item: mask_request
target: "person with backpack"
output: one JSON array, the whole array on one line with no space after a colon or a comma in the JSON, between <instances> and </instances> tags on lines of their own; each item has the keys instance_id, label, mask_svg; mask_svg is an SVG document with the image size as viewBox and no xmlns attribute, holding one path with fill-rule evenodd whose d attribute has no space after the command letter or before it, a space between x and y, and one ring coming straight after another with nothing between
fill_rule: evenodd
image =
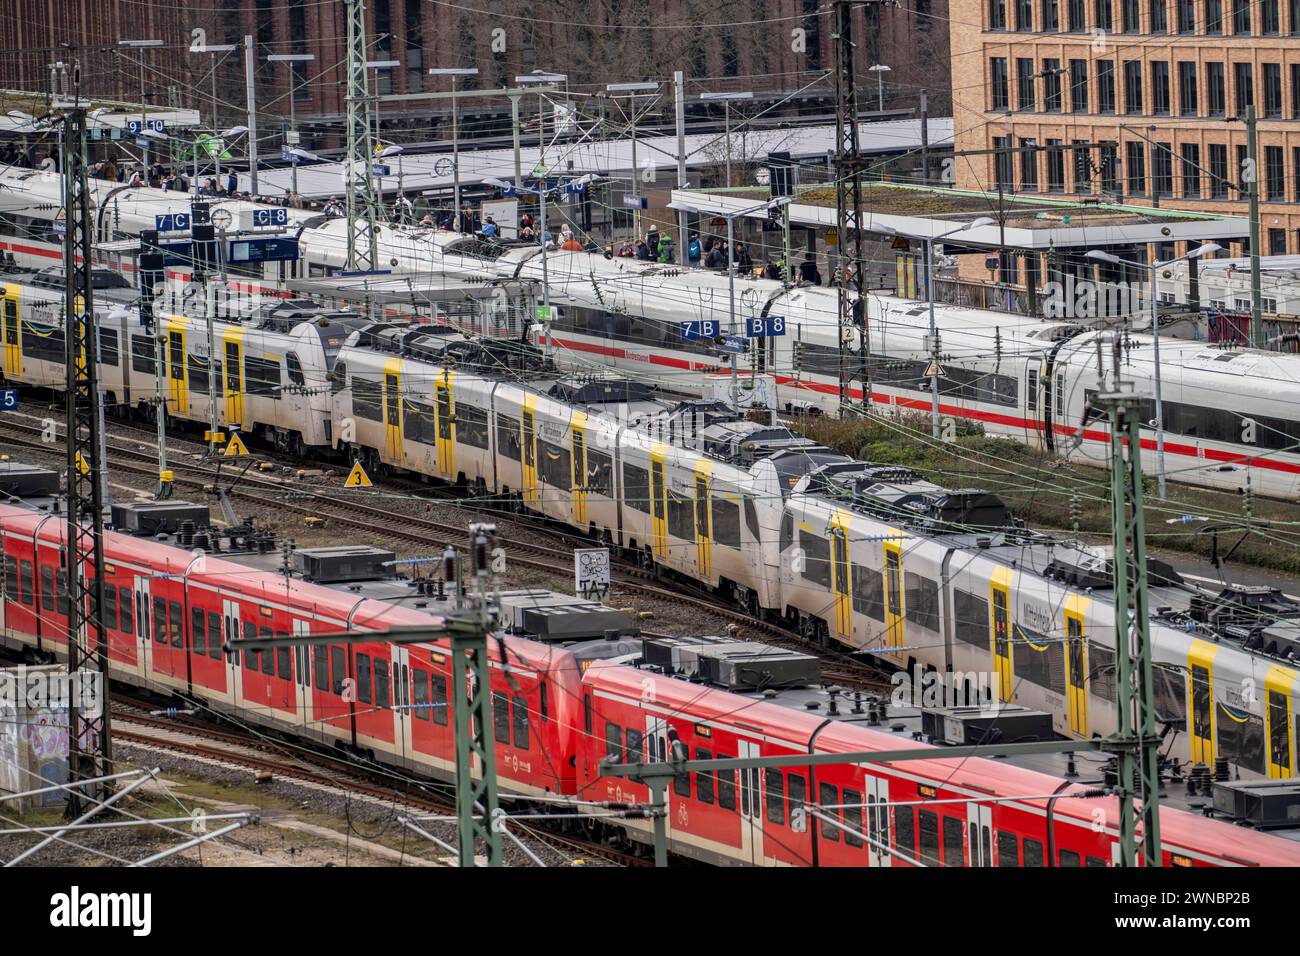
<instances>
[{"instance_id":1,"label":"person with backpack","mask_svg":"<svg viewBox=\"0 0 1300 956\"><path fill-rule=\"evenodd\" d=\"M693 267L699 267L702 256L702 249L700 239L698 233L691 233L688 246L688 258L689 264Z\"/></svg>"}]
</instances>

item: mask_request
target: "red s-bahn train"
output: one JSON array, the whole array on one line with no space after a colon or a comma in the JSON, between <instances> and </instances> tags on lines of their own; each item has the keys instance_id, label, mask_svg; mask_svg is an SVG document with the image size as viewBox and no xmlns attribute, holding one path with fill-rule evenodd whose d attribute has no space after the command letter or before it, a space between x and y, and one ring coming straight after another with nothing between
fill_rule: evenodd
<instances>
[{"instance_id":1,"label":"red s-bahn train","mask_svg":"<svg viewBox=\"0 0 1300 956\"><path fill-rule=\"evenodd\" d=\"M678 776L669 789L668 833L674 853L720 864L823 866L1110 866L1117 855L1117 801L1059 777L995 760L945 758L941 749L846 719L795 709L767 696L732 693L628 665L597 661L584 668L566 648L508 636L490 644L493 725L499 781L504 793L567 795L586 801L649 802L646 786L600 773L606 758L630 763L666 759L683 748L696 759L925 748L932 759ZM423 623L430 612L148 540L111 532L105 535L104 623L112 679L197 700L217 711L317 743L357 748L388 764L440 780L455 774L449 648L439 643L396 645L381 641L240 652L239 639L280 635L319 635ZM67 517L0 504L0 639L6 645L61 657L67 652L67 582L60 558ZM1300 865L1300 843L1171 808L1162 808L1162 846L1167 865ZM641 843L650 840L650 820L596 820ZM805 812L811 804L839 824Z\"/></svg>"}]
</instances>

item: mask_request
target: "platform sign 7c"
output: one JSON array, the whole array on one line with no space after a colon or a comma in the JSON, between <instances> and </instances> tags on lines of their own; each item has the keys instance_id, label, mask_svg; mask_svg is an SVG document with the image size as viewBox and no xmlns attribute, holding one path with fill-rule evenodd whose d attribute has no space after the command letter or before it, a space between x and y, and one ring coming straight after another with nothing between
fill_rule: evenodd
<instances>
[{"instance_id":1,"label":"platform sign 7c","mask_svg":"<svg viewBox=\"0 0 1300 956\"><path fill-rule=\"evenodd\" d=\"M18 392L15 388L14 389L0 390L0 411L8 411L15 410L18 406Z\"/></svg>"}]
</instances>

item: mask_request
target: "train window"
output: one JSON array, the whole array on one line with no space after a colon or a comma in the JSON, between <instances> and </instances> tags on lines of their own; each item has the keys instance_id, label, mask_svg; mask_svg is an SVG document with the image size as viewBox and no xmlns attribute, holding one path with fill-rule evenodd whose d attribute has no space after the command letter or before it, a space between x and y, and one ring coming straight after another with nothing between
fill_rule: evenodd
<instances>
[{"instance_id":1,"label":"train window","mask_svg":"<svg viewBox=\"0 0 1300 956\"><path fill-rule=\"evenodd\" d=\"M206 395L209 387L208 370L208 364L205 357L189 354L187 358L187 370L190 388L193 393ZM219 362L216 371L216 380L219 386L221 379L221 371Z\"/></svg>"},{"instance_id":2,"label":"train window","mask_svg":"<svg viewBox=\"0 0 1300 956\"><path fill-rule=\"evenodd\" d=\"M119 591L119 611L120 631L127 636L134 636L133 594L130 588L122 587Z\"/></svg>"},{"instance_id":3,"label":"train window","mask_svg":"<svg viewBox=\"0 0 1300 956\"><path fill-rule=\"evenodd\" d=\"M584 731L590 735L593 731L592 700L590 694L585 694L583 699Z\"/></svg>"},{"instance_id":4,"label":"train window","mask_svg":"<svg viewBox=\"0 0 1300 956\"><path fill-rule=\"evenodd\" d=\"M1013 670L1017 678L1059 694L1064 694L1065 688L1064 672L1065 660L1065 650L1060 642L1050 637L1039 634L1022 624L1017 624L1013 629L1015 649L1013 655Z\"/></svg>"},{"instance_id":5,"label":"train window","mask_svg":"<svg viewBox=\"0 0 1300 956\"><path fill-rule=\"evenodd\" d=\"M56 605L57 613L62 616L68 616L69 612L69 594L67 574L64 570L57 570L55 574L55 585Z\"/></svg>"},{"instance_id":6,"label":"train window","mask_svg":"<svg viewBox=\"0 0 1300 956\"><path fill-rule=\"evenodd\" d=\"M205 611L201 608L194 607L191 611L191 643L194 654L200 656L205 655L207 644Z\"/></svg>"},{"instance_id":7,"label":"train window","mask_svg":"<svg viewBox=\"0 0 1300 956\"><path fill-rule=\"evenodd\" d=\"M571 455L567 449L559 448L545 442L539 442L540 459L538 470L540 478L548 485L564 491L570 491L572 486Z\"/></svg>"},{"instance_id":8,"label":"train window","mask_svg":"<svg viewBox=\"0 0 1300 956\"><path fill-rule=\"evenodd\" d=\"M779 537L779 548L781 553L787 551L793 543L793 516L788 512L783 512L780 526Z\"/></svg>"},{"instance_id":9,"label":"train window","mask_svg":"<svg viewBox=\"0 0 1300 956\"><path fill-rule=\"evenodd\" d=\"M100 358L102 365L114 367L119 366L119 341L117 331L100 327L99 334Z\"/></svg>"},{"instance_id":10,"label":"train window","mask_svg":"<svg viewBox=\"0 0 1300 956\"><path fill-rule=\"evenodd\" d=\"M372 700L371 660L369 654L357 653L355 657L357 693L357 699L359 703L370 704Z\"/></svg>"},{"instance_id":11,"label":"train window","mask_svg":"<svg viewBox=\"0 0 1300 956\"><path fill-rule=\"evenodd\" d=\"M497 743L510 744L510 727L509 698L505 693L493 692L491 696L492 716L494 732L494 738Z\"/></svg>"},{"instance_id":12,"label":"train window","mask_svg":"<svg viewBox=\"0 0 1300 956\"><path fill-rule=\"evenodd\" d=\"M936 866L940 864L939 851L939 824L937 814L932 811L918 810L918 817L920 840L920 861L927 865Z\"/></svg>"},{"instance_id":13,"label":"train window","mask_svg":"<svg viewBox=\"0 0 1300 956\"><path fill-rule=\"evenodd\" d=\"M937 583L921 575L909 571L904 574L906 620L920 627L935 633L939 632L939 596Z\"/></svg>"},{"instance_id":14,"label":"train window","mask_svg":"<svg viewBox=\"0 0 1300 956\"><path fill-rule=\"evenodd\" d=\"M674 782L673 786L674 792L679 796L689 799L691 795L691 778L689 772L681 772L674 775ZM660 737L660 743L662 744L664 738Z\"/></svg>"},{"instance_id":15,"label":"train window","mask_svg":"<svg viewBox=\"0 0 1300 956\"><path fill-rule=\"evenodd\" d=\"M432 406L416 402L407 401L403 421L403 436L406 440L422 444L431 444L435 442L437 434L434 410Z\"/></svg>"},{"instance_id":16,"label":"train window","mask_svg":"<svg viewBox=\"0 0 1300 956\"><path fill-rule=\"evenodd\" d=\"M735 770L719 770L712 775L716 785L717 805L722 809L732 811L736 809ZM718 753L716 758L721 760L732 759L729 755Z\"/></svg>"},{"instance_id":17,"label":"train window","mask_svg":"<svg viewBox=\"0 0 1300 956\"><path fill-rule=\"evenodd\" d=\"M259 651L250 649L244 652L244 667L253 672L257 672L259 667ZM257 637L256 625L251 622L242 622L242 635L244 640L253 640Z\"/></svg>"},{"instance_id":18,"label":"train window","mask_svg":"<svg viewBox=\"0 0 1300 956\"><path fill-rule=\"evenodd\" d=\"M1085 861L1085 866L1095 868L1104 868L1109 866L1109 862L1102 858L1088 855Z\"/></svg>"},{"instance_id":19,"label":"train window","mask_svg":"<svg viewBox=\"0 0 1300 956\"><path fill-rule=\"evenodd\" d=\"M959 818L948 816L943 816L944 867L959 867L964 866L965 822Z\"/></svg>"},{"instance_id":20,"label":"train window","mask_svg":"<svg viewBox=\"0 0 1300 956\"><path fill-rule=\"evenodd\" d=\"M1080 854L1063 848L1059 852L1058 865L1061 867L1080 867Z\"/></svg>"},{"instance_id":21,"label":"train window","mask_svg":"<svg viewBox=\"0 0 1300 956\"><path fill-rule=\"evenodd\" d=\"M635 728L628 728L626 732L626 740L625 761L630 764L640 763L644 760L643 749L643 734Z\"/></svg>"},{"instance_id":22,"label":"train window","mask_svg":"<svg viewBox=\"0 0 1300 956\"><path fill-rule=\"evenodd\" d=\"M753 497L747 496L742 496L743 501L746 525L753 540L757 542L761 540L761 530Z\"/></svg>"},{"instance_id":23,"label":"train window","mask_svg":"<svg viewBox=\"0 0 1300 956\"><path fill-rule=\"evenodd\" d=\"M104 588L104 605L102 610L101 621L104 628L116 630L118 626L117 588L107 583Z\"/></svg>"},{"instance_id":24,"label":"train window","mask_svg":"<svg viewBox=\"0 0 1300 956\"><path fill-rule=\"evenodd\" d=\"M667 506L668 532L670 536L683 540L692 541L696 540L696 533L694 521L694 505L690 498L682 496L670 489L667 494Z\"/></svg>"},{"instance_id":25,"label":"train window","mask_svg":"<svg viewBox=\"0 0 1300 956\"><path fill-rule=\"evenodd\" d=\"M221 640L221 618L218 613L210 611L207 614L207 630L209 638L207 653L209 657L214 660L220 659L222 653Z\"/></svg>"},{"instance_id":26,"label":"train window","mask_svg":"<svg viewBox=\"0 0 1300 956\"><path fill-rule=\"evenodd\" d=\"M649 476L647 470L631 463L623 462L623 501L626 506L642 513L650 514L650 507Z\"/></svg>"},{"instance_id":27,"label":"train window","mask_svg":"<svg viewBox=\"0 0 1300 956\"><path fill-rule=\"evenodd\" d=\"M344 649L338 646L332 646L330 650L331 674L331 689L334 694L342 695L344 690L346 671L346 659Z\"/></svg>"},{"instance_id":28,"label":"train window","mask_svg":"<svg viewBox=\"0 0 1300 956\"><path fill-rule=\"evenodd\" d=\"M1262 714L1246 714L1243 721L1243 713L1234 708L1230 710L1223 702L1217 702L1217 755L1226 758L1232 763L1262 773L1266 772L1265 759L1265 735Z\"/></svg>"},{"instance_id":29,"label":"train window","mask_svg":"<svg viewBox=\"0 0 1300 956\"><path fill-rule=\"evenodd\" d=\"M417 720L430 721L429 698L429 674L422 669L413 668L413 715Z\"/></svg>"},{"instance_id":30,"label":"train window","mask_svg":"<svg viewBox=\"0 0 1300 956\"><path fill-rule=\"evenodd\" d=\"M894 809L894 846L911 857L915 854L915 824L913 808L909 806L901 806Z\"/></svg>"},{"instance_id":31,"label":"train window","mask_svg":"<svg viewBox=\"0 0 1300 956\"><path fill-rule=\"evenodd\" d=\"M41 586L42 590L41 601L41 606L43 610L51 612L54 610L55 595L54 578L54 569L50 566L44 564L41 568Z\"/></svg>"},{"instance_id":32,"label":"train window","mask_svg":"<svg viewBox=\"0 0 1300 956\"><path fill-rule=\"evenodd\" d=\"M485 450L490 447L487 415L486 411L474 405L459 400L455 407L454 419L456 440L460 443Z\"/></svg>"},{"instance_id":33,"label":"train window","mask_svg":"<svg viewBox=\"0 0 1300 956\"><path fill-rule=\"evenodd\" d=\"M390 678L389 661L376 655L373 662L374 670L374 705L380 709L388 709L390 702Z\"/></svg>"},{"instance_id":34,"label":"train window","mask_svg":"<svg viewBox=\"0 0 1300 956\"><path fill-rule=\"evenodd\" d=\"M996 843L997 847L997 859L999 867L1017 867L1019 863L1019 854L1018 837L1014 833L1006 831L998 831Z\"/></svg>"},{"instance_id":35,"label":"train window","mask_svg":"<svg viewBox=\"0 0 1300 956\"><path fill-rule=\"evenodd\" d=\"M1269 739L1270 743L1270 763L1288 770L1291 764L1287 696L1278 691L1268 690Z\"/></svg>"},{"instance_id":36,"label":"train window","mask_svg":"<svg viewBox=\"0 0 1300 956\"><path fill-rule=\"evenodd\" d=\"M168 357L171 380L184 380L184 354L183 335L178 331L171 331L168 337Z\"/></svg>"},{"instance_id":37,"label":"train window","mask_svg":"<svg viewBox=\"0 0 1300 956\"><path fill-rule=\"evenodd\" d=\"M252 356L245 356L245 389L249 395L278 396L281 388L281 371L280 362Z\"/></svg>"},{"instance_id":38,"label":"train window","mask_svg":"<svg viewBox=\"0 0 1300 956\"><path fill-rule=\"evenodd\" d=\"M155 375L155 347L152 339L147 336L131 335L132 370L150 375Z\"/></svg>"},{"instance_id":39,"label":"train window","mask_svg":"<svg viewBox=\"0 0 1300 956\"><path fill-rule=\"evenodd\" d=\"M546 722L549 717L548 685L543 681L538 684L539 696L539 714L542 721Z\"/></svg>"},{"instance_id":40,"label":"train window","mask_svg":"<svg viewBox=\"0 0 1300 956\"><path fill-rule=\"evenodd\" d=\"M183 612L181 604L172 600L169 604L169 630L171 645L177 648L183 647Z\"/></svg>"},{"instance_id":41,"label":"train window","mask_svg":"<svg viewBox=\"0 0 1300 956\"><path fill-rule=\"evenodd\" d=\"M447 679L443 676L434 674L430 676L430 684L432 711L434 723L445 726L449 721L449 712Z\"/></svg>"},{"instance_id":42,"label":"train window","mask_svg":"<svg viewBox=\"0 0 1300 956\"><path fill-rule=\"evenodd\" d=\"M1038 841L1029 838L1025 838L1023 844L1023 867L1030 868L1042 867L1044 858L1042 844Z\"/></svg>"},{"instance_id":43,"label":"train window","mask_svg":"<svg viewBox=\"0 0 1300 956\"><path fill-rule=\"evenodd\" d=\"M587 462L586 487L589 493L613 498L613 465L611 456L595 448L588 447L586 452Z\"/></svg>"},{"instance_id":44,"label":"train window","mask_svg":"<svg viewBox=\"0 0 1300 956\"><path fill-rule=\"evenodd\" d=\"M808 582L826 589L830 589L830 554L828 541L801 528L799 535L799 545L803 552L804 566L802 575Z\"/></svg>"},{"instance_id":45,"label":"train window","mask_svg":"<svg viewBox=\"0 0 1300 956\"><path fill-rule=\"evenodd\" d=\"M291 648L286 646L276 648L276 675L280 680L292 681L293 677ZM276 639L287 639L290 635L285 632L276 632Z\"/></svg>"},{"instance_id":46,"label":"train window","mask_svg":"<svg viewBox=\"0 0 1300 956\"><path fill-rule=\"evenodd\" d=\"M498 453L504 457L517 462L521 460L520 421L509 415L498 413L496 419Z\"/></svg>"},{"instance_id":47,"label":"train window","mask_svg":"<svg viewBox=\"0 0 1300 956\"><path fill-rule=\"evenodd\" d=\"M1116 683L1115 652L1110 648L1091 641L1088 647L1089 693L1105 701L1114 702L1116 693ZM1181 709L1181 699L1184 693L1182 676L1177 674L1176 695L1179 699L1179 709ZM1157 695L1157 713L1161 712L1159 700L1161 682L1158 675L1155 679Z\"/></svg>"},{"instance_id":48,"label":"train window","mask_svg":"<svg viewBox=\"0 0 1300 956\"><path fill-rule=\"evenodd\" d=\"M844 822L847 828L844 832L844 840L849 847L861 848L865 843L860 835L862 831L862 806L863 798L862 794L846 787L843 792L843 801L845 805L843 809Z\"/></svg>"},{"instance_id":49,"label":"train window","mask_svg":"<svg viewBox=\"0 0 1300 956\"><path fill-rule=\"evenodd\" d=\"M34 572L32 563L25 560L20 560L19 589L19 595L20 603L29 607L34 605Z\"/></svg>"},{"instance_id":50,"label":"train window","mask_svg":"<svg viewBox=\"0 0 1300 956\"><path fill-rule=\"evenodd\" d=\"M314 657L315 686L318 691L324 692L329 690L329 676L328 647L320 646L312 649Z\"/></svg>"},{"instance_id":51,"label":"train window","mask_svg":"<svg viewBox=\"0 0 1300 956\"><path fill-rule=\"evenodd\" d=\"M622 749L623 735L622 728L611 721L606 721L605 730L606 749L605 754L606 761L610 763L623 763L623 753Z\"/></svg>"},{"instance_id":52,"label":"train window","mask_svg":"<svg viewBox=\"0 0 1300 956\"><path fill-rule=\"evenodd\" d=\"M285 360L286 373L291 384L297 386L301 386L305 385L305 377L303 373L300 361L294 352L290 351L286 353Z\"/></svg>"},{"instance_id":53,"label":"train window","mask_svg":"<svg viewBox=\"0 0 1300 956\"><path fill-rule=\"evenodd\" d=\"M962 642L987 649L989 642L988 602L982 598L955 587L954 596L955 637Z\"/></svg>"},{"instance_id":54,"label":"train window","mask_svg":"<svg viewBox=\"0 0 1300 956\"><path fill-rule=\"evenodd\" d=\"M1183 671L1168 664L1158 662L1153 665L1154 701L1157 720L1181 729L1186 727L1186 683ZM1090 653L1095 661L1098 649L1097 644L1090 644ZM1115 678L1112 664L1110 679L1113 687ZM1106 648L1107 653L1113 662L1114 653Z\"/></svg>"},{"instance_id":55,"label":"train window","mask_svg":"<svg viewBox=\"0 0 1300 956\"><path fill-rule=\"evenodd\" d=\"M519 696L515 696L512 701L512 725L514 746L518 748L527 749L529 745L529 708L526 698Z\"/></svg>"},{"instance_id":56,"label":"train window","mask_svg":"<svg viewBox=\"0 0 1300 956\"><path fill-rule=\"evenodd\" d=\"M769 769L764 771L766 781L767 803L767 820L775 824L784 825L786 820L785 809L784 782L784 774L778 769Z\"/></svg>"},{"instance_id":57,"label":"train window","mask_svg":"<svg viewBox=\"0 0 1300 956\"><path fill-rule=\"evenodd\" d=\"M697 799L701 804L713 805L715 791L713 774L707 771L697 771L696 776L696 787ZM712 760L712 753L706 749L696 748L696 760Z\"/></svg>"},{"instance_id":58,"label":"train window","mask_svg":"<svg viewBox=\"0 0 1300 956\"><path fill-rule=\"evenodd\" d=\"M536 450L535 419L533 412L525 409L521 417L521 436L520 443L524 466L534 466Z\"/></svg>"},{"instance_id":59,"label":"train window","mask_svg":"<svg viewBox=\"0 0 1300 956\"><path fill-rule=\"evenodd\" d=\"M712 536L717 544L736 549L740 548L740 508L730 496L715 496L712 500Z\"/></svg>"},{"instance_id":60,"label":"train window","mask_svg":"<svg viewBox=\"0 0 1300 956\"><path fill-rule=\"evenodd\" d=\"M152 621L154 642L158 644L165 644L167 639L167 610L165 598L154 597L152 602L153 614Z\"/></svg>"},{"instance_id":61,"label":"train window","mask_svg":"<svg viewBox=\"0 0 1300 956\"><path fill-rule=\"evenodd\" d=\"M375 422L382 422L382 396L379 384L354 375L351 382L352 402L352 412L354 417Z\"/></svg>"},{"instance_id":62,"label":"train window","mask_svg":"<svg viewBox=\"0 0 1300 956\"><path fill-rule=\"evenodd\" d=\"M1192 665L1191 672L1193 736L1203 739L1210 739L1212 715L1209 672L1204 666Z\"/></svg>"},{"instance_id":63,"label":"train window","mask_svg":"<svg viewBox=\"0 0 1300 956\"><path fill-rule=\"evenodd\" d=\"M840 808L833 806L839 803L838 788L833 784L823 782L818 784L818 803L820 807L820 812L824 817L819 817L821 837L829 841L838 842L840 838L841 830L835 823L825 817L830 817L837 821L840 817Z\"/></svg>"},{"instance_id":64,"label":"train window","mask_svg":"<svg viewBox=\"0 0 1300 956\"><path fill-rule=\"evenodd\" d=\"M3 560L4 575L3 580L3 587L0 591L12 601L17 602L18 590L17 558L11 556L5 556Z\"/></svg>"},{"instance_id":65,"label":"train window","mask_svg":"<svg viewBox=\"0 0 1300 956\"><path fill-rule=\"evenodd\" d=\"M275 661L276 649L269 648L262 651L261 658L261 674L268 676L274 676L275 672ZM273 633L270 627L261 626L259 637L265 639L269 639L273 638Z\"/></svg>"},{"instance_id":66,"label":"train window","mask_svg":"<svg viewBox=\"0 0 1300 956\"><path fill-rule=\"evenodd\" d=\"M1031 365L1027 371L1027 382L1026 405L1028 411L1036 411L1038 408L1038 369Z\"/></svg>"}]
</instances>

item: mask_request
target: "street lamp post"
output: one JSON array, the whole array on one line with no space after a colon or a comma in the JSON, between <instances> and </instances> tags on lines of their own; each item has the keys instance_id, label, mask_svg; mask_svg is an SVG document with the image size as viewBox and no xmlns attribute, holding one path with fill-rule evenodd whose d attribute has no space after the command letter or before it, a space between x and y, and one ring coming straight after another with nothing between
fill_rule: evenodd
<instances>
[{"instance_id":1,"label":"street lamp post","mask_svg":"<svg viewBox=\"0 0 1300 956\"><path fill-rule=\"evenodd\" d=\"M290 64L289 69L290 82L289 87L290 129L293 141L287 144L291 147L299 146L296 125L296 91L298 85L296 73L298 69L291 64L303 62L313 62L316 58L314 54L273 54L266 57L267 61L275 63L281 62ZM291 161L291 191L296 196L298 192L297 161Z\"/></svg>"},{"instance_id":2,"label":"street lamp post","mask_svg":"<svg viewBox=\"0 0 1300 956\"><path fill-rule=\"evenodd\" d=\"M883 75L888 72L892 71L890 66L882 64L875 64L868 68L868 72L872 72L877 75L878 87L878 112L884 112L883 101Z\"/></svg>"},{"instance_id":3,"label":"street lamp post","mask_svg":"<svg viewBox=\"0 0 1300 956\"><path fill-rule=\"evenodd\" d=\"M732 187L732 155L730 131L730 105L731 101L752 100L754 94L750 92L719 92L701 94L701 101L724 101L724 129L726 164L726 179L728 188Z\"/></svg>"},{"instance_id":4,"label":"street lamp post","mask_svg":"<svg viewBox=\"0 0 1300 956\"><path fill-rule=\"evenodd\" d=\"M939 364L940 347L935 308L934 277L935 269L933 251L934 242L971 229L994 224L995 220L988 217L980 217L935 236L918 236L902 233L892 227L886 226L877 227L880 232L887 235L901 235L906 238L919 239L924 243L926 259L926 284L929 316L930 358L929 372L931 399L932 437L938 441L940 435Z\"/></svg>"},{"instance_id":5,"label":"street lamp post","mask_svg":"<svg viewBox=\"0 0 1300 956\"><path fill-rule=\"evenodd\" d=\"M219 103L217 95L217 54L227 54L237 49L237 45L206 45L201 47L190 48L190 52L211 55L213 58L211 62L211 94L213 107L212 120L212 129L215 137L218 129L218 109ZM220 152L223 144L219 143L214 157L216 177L219 185L220 181ZM197 142L195 146L197 167Z\"/></svg>"},{"instance_id":6,"label":"street lamp post","mask_svg":"<svg viewBox=\"0 0 1300 956\"><path fill-rule=\"evenodd\" d=\"M375 116L374 139L374 149L379 151L381 141L380 137L379 84L378 71L396 69L401 67L401 61L396 59L388 59L386 60L366 60L367 69L373 71L375 76L375 94L373 99ZM382 211L382 187L379 191L380 195L380 206ZM373 170L368 168L367 175L373 177ZM373 163L375 156L368 157L368 163Z\"/></svg>"},{"instance_id":7,"label":"street lamp post","mask_svg":"<svg viewBox=\"0 0 1300 956\"><path fill-rule=\"evenodd\" d=\"M631 130L631 152L632 192L635 202L633 209L633 242L641 236L641 217L639 183L640 177L637 161L637 127L636 98L639 93L657 93L660 85L654 82L608 84L605 88L606 92L611 94L626 93L629 98L629 107L628 114Z\"/></svg>"},{"instance_id":8,"label":"street lamp post","mask_svg":"<svg viewBox=\"0 0 1300 956\"><path fill-rule=\"evenodd\" d=\"M1149 305L1153 339L1154 380L1155 392L1154 398L1157 439L1157 468L1158 494L1161 499L1166 498L1165 445L1162 400L1162 383L1159 344L1159 321L1157 288L1158 270L1182 261L1198 258L1206 254L1220 251L1221 247L1215 243L1205 243L1183 255L1164 262L1153 261L1149 264L1126 260L1102 250L1091 250L1086 253L1086 258L1102 262L1125 265L1140 269L1149 269L1150 278Z\"/></svg>"},{"instance_id":9,"label":"street lamp post","mask_svg":"<svg viewBox=\"0 0 1300 956\"><path fill-rule=\"evenodd\" d=\"M548 315L550 306L547 258L547 169L545 164L544 111L543 103L544 97L543 84L547 87L567 82L568 76L563 74L549 73L538 70L522 76L516 76L516 83L520 85L538 85L539 152L537 169L540 170L542 183L537 192L539 199L539 223L542 245L543 296ZM552 346L550 324L548 320L546 332L546 353L549 358Z\"/></svg>"},{"instance_id":10,"label":"street lamp post","mask_svg":"<svg viewBox=\"0 0 1300 956\"><path fill-rule=\"evenodd\" d=\"M457 94L457 82L460 77L478 76L479 72L478 68L430 68L427 73L432 76L449 76L451 81L452 138L453 156L453 200L454 206L453 223L459 225L461 202L459 167L459 139Z\"/></svg>"},{"instance_id":11,"label":"street lamp post","mask_svg":"<svg viewBox=\"0 0 1300 956\"><path fill-rule=\"evenodd\" d=\"M139 103L141 110L141 131L147 129L148 120L145 99L145 83L144 78L145 66L143 49L147 48L160 47L164 45L164 41L157 39L140 39L136 40L118 40L118 46L140 50L138 62L139 90ZM143 147L143 161L145 168L145 177L147 181L149 160L149 147L146 143Z\"/></svg>"}]
</instances>

